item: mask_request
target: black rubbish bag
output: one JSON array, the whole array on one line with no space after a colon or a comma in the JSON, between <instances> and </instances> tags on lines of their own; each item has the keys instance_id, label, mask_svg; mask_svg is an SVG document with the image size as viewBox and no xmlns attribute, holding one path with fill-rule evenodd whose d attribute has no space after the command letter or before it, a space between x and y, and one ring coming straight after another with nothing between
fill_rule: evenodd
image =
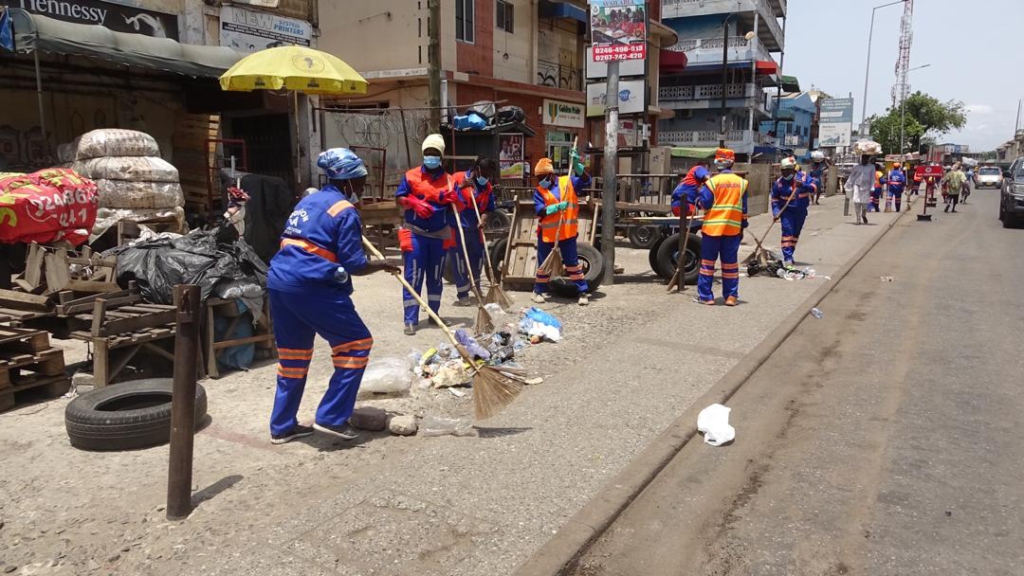
<instances>
[{"instance_id":1,"label":"black rubbish bag","mask_svg":"<svg viewBox=\"0 0 1024 576\"><path fill-rule=\"evenodd\" d=\"M119 285L124 288L132 281L136 281L145 302L161 304L173 304L173 287L178 284L194 284L200 286L203 303L212 296L221 297L237 297L254 301L251 308L260 309L257 300L262 298L266 284L268 267L242 238L230 244L218 243L216 231L195 231L187 235L172 239L162 239L115 248L104 252L104 256L117 256L116 278Z\"/></svg>"}]
</instances>

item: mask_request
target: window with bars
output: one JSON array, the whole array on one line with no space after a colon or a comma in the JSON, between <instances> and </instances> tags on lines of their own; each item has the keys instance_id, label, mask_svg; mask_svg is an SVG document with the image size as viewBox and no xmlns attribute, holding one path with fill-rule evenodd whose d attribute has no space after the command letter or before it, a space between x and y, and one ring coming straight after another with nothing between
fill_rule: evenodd
<instances>
[{"instance_id":1,"label":"window with bars","mask_svg":"<svg viewBox=\"0 0 1024 576\"><path fill-rule=\"evenodd\" d=\"M455 0L456 6L456 36L457 40L469 43L474 43L474 25L475 21L474 14L474 4L475 0Z\"/></svg>"},{"instance_id":2,"label":"window with bars","mask_svg":"<svg viewBox=\"0 0 1024 576\"><path fill-rule=\"evenodd\" d=\"M512 2L505 0L496 0L496 28L504 31L508 33L514 33L514 6Z\"/></svg>"}]
</instances>

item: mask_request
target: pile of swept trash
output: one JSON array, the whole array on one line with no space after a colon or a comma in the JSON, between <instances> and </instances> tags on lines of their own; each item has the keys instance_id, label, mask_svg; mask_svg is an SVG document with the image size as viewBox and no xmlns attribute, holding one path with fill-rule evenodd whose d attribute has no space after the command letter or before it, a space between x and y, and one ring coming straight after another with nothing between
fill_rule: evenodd
<instances>
[{"instance_id":1,"label":"pile of swept trash","mask_svg":"<svg viewBox=\"0 0 1024 576\"><path fill-rule=\"evenodd\" d=\"M465 397L474 377L474 370L448 341L426 350L413 350L404 358L391 357L371 360L364 374L359 393L363 398L384 395L393 397L442 389L459 398ZM563 325L556 317L534 306L522 310L513 320L504 324L492 334L474 336L466 329L455 330L455 337L461 347L465 349L478 366L485 365L520 375L527 373L520 361L525 351L532 346L547 342L559 342L562 338ZM428 416L423 423L436 421L448 423L445 434L462 435L470 434L471 422L467 419L450 419ZM541 384L544 379L537 377L522 377L521 381L529 385ZM488 304L488 310L495 318L504 314L496 304ZM443 435L428 432L432 427L420 426L423 435Z\"/></svg>"},{"instance_id":2,"label":"pile of swept trash","mask_svg":"<svg viewBox=\"0 0 1024 576\"><path fill-rule=\"evenodd\" d=\"M784 279L788 281L794 281L808 279L818 279L831 280L830 276L826 276L818 275L815 269L808 267L799 268L791 266L787 267L781 260L775 259L769 259L766 265L762 265L757 259L753 259L748 263L747 272L748 277L763 276L776 277Z\"/></svg>"}]
</instances>

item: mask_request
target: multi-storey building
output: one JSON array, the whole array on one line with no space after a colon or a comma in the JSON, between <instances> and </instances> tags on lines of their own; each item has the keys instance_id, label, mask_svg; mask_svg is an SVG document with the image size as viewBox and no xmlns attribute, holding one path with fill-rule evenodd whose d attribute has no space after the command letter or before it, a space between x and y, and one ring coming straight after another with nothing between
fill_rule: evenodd
<instances>
[{"instance_id":1,"label":"multi-storey building","mask_svg":"<svg viewBox=\"0 0 1024 576\"><path fill-rule=\"evenodd\" d=\"M753 156L766 141L759 129L761 121L771 117L774 94L769 91L781 80L779 66L773 55L784 51L786 0L662 0L662 22L678 34L679 42L668 50L685 53L688 62L683 70L662 68L657 102L660 108L675 111L674 117L659 121L658 141L661 146L716 147L722 138L723 90L725 94L725 144L742 156Z\"/></svg>"}]
</instances>

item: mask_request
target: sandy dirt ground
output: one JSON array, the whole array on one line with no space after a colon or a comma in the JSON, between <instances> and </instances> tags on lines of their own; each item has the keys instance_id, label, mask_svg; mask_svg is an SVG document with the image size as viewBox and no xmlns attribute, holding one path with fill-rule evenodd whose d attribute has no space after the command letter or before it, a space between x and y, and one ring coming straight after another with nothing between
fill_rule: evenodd
<instances>
[{"instance_id":1,"label":"sandy dirt ground","mask_svg":"<svg viewBox=\"0 0 1024 576\"><path fill-rule=\"evenodd\" d=\"M626 272L615 286L602 288L587 309L565 300L542 306L565 322L565 341L528 348L521 361L545 382L529 388L504 414L479 426L472 437L400 437L366 432L360 441L347 445L318 436L279 447L269 444L268 422L275 386L273 362L204 382L209 398L210 421L195 438L194 513L184 523L164 520L168 448L162 447L129 452L89 453L70 448L62 425L66 398L21 407L0 415L0 573L39 574L494 574L508 573L534 551L660 431L743 356L825 279L788 282L773 278L741 279L742 307L709 309L689 302L696 290L669 295L649 268L647 251L621 247L616 253ZM376 338L372 358L404 357L413 349L423 350L444 341L440 329L425 327L413 338L402 334L401 296L396 281L385 274L356 280L355 304ZM878 226L854 227L841 216L842 200L835 197L812 209L797 258L828 275L879 231ZM469 417L472 402L441 389L409 398L359 401L397 413ZM310 422L332 369L327 344L318 341L299 420ZM450 307L455 291L446 285L442 316L458 323L471 324L475 309ZM755 218L751 230L764 230L767 218ZM517 306L528 306L527 293L515 293ZM766 244L778 246L777 227Z\"/></svg>"}]
</instances>

